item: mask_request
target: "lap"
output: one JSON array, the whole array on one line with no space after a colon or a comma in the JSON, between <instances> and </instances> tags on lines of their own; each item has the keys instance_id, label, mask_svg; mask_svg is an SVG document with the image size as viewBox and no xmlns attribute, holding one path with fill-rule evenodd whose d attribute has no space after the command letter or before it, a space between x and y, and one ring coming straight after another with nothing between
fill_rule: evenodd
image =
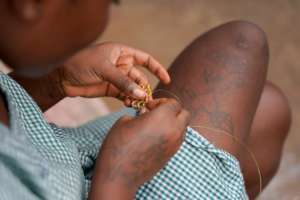
<instances>
[{"instance_id":1,"label":"lap","mask_svg":"<svg viewBox=\"0 0 300 200\"><path fill-rule=\"evenodd\" d=\"M216 198L221 199L247 199L244 186L244 182L238 161L231 155L217 148L192 128L187 128L186 136L179 150L157 174L149 181L140 187L136 195L136 199L212 199ZM99 148L110 128L121 116L126 115L134 116L135 112L131 109L123 109L123 110L95 120L86 124L78 129L72 129L73 139L79 144L81 144L79 150L84 171L91 169L91 157L96 158L95 150ZM65 129L65 131L70 131L71 129ZM89 142L84 142L87 138Z\"/></svg>"}]
</instances>

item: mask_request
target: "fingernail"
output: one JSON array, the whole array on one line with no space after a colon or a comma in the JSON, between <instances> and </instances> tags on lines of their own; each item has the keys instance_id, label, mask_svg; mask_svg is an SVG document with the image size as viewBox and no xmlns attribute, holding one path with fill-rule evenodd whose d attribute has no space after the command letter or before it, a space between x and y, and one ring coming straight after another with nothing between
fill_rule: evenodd
<instances>
[{"instance_id":1,"label":"fingernail","mask_svg":"<svg viewBox=\"0 0 300 200\"><path fill-rule=\"evenodd\" d=\"M140 89L134 89L133 91L133 95L139 98L145 98L147 94L146 93L146 92Z\"/></svg>"}]
</instances>

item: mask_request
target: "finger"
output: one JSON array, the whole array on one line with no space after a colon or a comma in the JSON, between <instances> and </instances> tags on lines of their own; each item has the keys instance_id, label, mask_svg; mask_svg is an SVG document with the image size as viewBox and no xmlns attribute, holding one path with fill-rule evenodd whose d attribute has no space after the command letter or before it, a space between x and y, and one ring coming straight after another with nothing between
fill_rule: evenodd
<instances>
[{"instance_id":1,"label":"finger","mask_svg":"<svg viewBox=\"0 0 300 200\"><path fill-rule=\"evenodd\" d=\"M74 97L78 96L85 97L89 98L106 96L109 97L113 97L118 98L118 99L123 101L125 98L126 97L124 93L120 92L117 87L107 82L102 82L102 83L84 86L80 86L66 85L64 86L64 90L69 97Z\"/></svg>"},{"instance_id":2,"label":"finger","mask_svg":"<svg viewBox=\"0 0 300 200\"><path fill-rule=\"evenodd\" d=\"M146 53L140 50L128 47L124 47L122 54L124 54L124 56L131 55L129 56L133 56L134 60L134 65L140 65L145 67L157 77L164 83L166 84L170 82L170 77L168 73L164 67L156 60L153 57Z\"/></svg>"},{"instance_id":3,"label":"finger","mask_svg":"<svg viewBox=\"0 0 300 200\"><path fill-rule=\"evenodd\" d=\"M114 97L122 101L124 101L127 96L122 92L115 86L112 84L107 82L106 87L107 85L106 89L105 94L104 96L109 97Z\"/></svg>"},{"instance_id":4,"label":"finger","mask_svg":"<svg viewBox=\"0 0 300 200\"><path fill-rule=\"evenodd\" d=\"M146 93L142 88L126 75L122 73L122 72L120 69L116 68L111 68L109 72L107 73L111 73L107 76L107 80L110 82L115 86L121 91L128 95L138 99L142 99L146 98L147 94Z\"/></svg>"},{"instance_id":5,"label":"finger","mask_svg":"<svg viewBox=\"0 0 300 200\"><path fill-rule=\"evenodd\" d=\"M131 65L133 66L134 61L134 57L131 55L121 55L117 62L117 65Z\"/></svg>"},{"instance_id":6,"label":"finger","mask_svg":"<svg viewBox=\"0 0 300 200\"><path fill-rule=\"evenodd\" d=\"M150 110L152 110L156 108L160 105L168 100L167 98L161 98L157 99L151 100L146 103L146 107Z\"/></svg>"},{"instance_id":7,"label":"finger","mask_svg":"<svg viewBox=\"0 0 300 200\"><path fill-rule=\"evenodd\" d=\"M177 117L177 115L181 112L182 108L181 104L175 100L173 99L169 99L165 100L161 100L160 104L158 104L157 108L156 108L151 112L157 112L162 114L166 116L166 117L170 117L172 116Z\"/></svg>"},{"instance_id":8,"label":"finger","mask_svg":"<svg viewBox=\"0 0 300 200\"><path fill-rule=\"evenodd\" d=\"M127 95L126 95L122 92L116 87L113 85L109 83L104 96L107 97L113 97L119 99L119 100L124 101L127 97Z\"/></svg>"},{"instance_id":9,"label":"finger","mask_svg":"<svg viewBox=\"0 0 300 200\"><path fill-rule=\"evenodd\" d=\"M108 86L109 87L107 82L103 83L90 85L84 86L77 86L65 84L64 86L64 90L67 95L67 96L72 97L80 96L83 97L94 97L105 96L108 90Z\"/></svg>"},{"instance_id":10,"label":"finger","mask_svg":"<svg viewBox=\"0 0 300 200\"><path fill-rule=\"evenodd\" d=\"M124 73L136 83L139 85L145 85L149 84L149 82L147 78L144 73L135 67L130 65L122 65L117 67L120 69L122 70L120 71L124 71Z\"/></svg>"},{"instance_id":11,"label":"finger","mask_svg":"<svg viewBox=\"0 0 300 200\"><path fill-rule=\"evenodd\" d=\"M190 122L191 117L189 112L185 109L183 109L177 116L178 123L176 124L178 125L180 130L183 131L185 130Z\"/></svg>"},{"instance_id":12,"label":"finger","mask_svg":"<svg viewBox=\"0 0 300 200\"><path fill-rule=\"evenodd\" d=\"M128 75L128 76L138 84L141 85L147 85L149 83L146 77L141 71L134 67L133 67L129 70Z\"/></svg>"},{"instance_id":13,"label":"finger","mask_svg":"<svg viewBox=\"0 0 300 200\"><path fill-rule=\"evenodd\" d=\"M131 105L131 99L127 97L126 97L124 101L124 105L128 107L132 106Z\"/></svg>"}]
</instances>

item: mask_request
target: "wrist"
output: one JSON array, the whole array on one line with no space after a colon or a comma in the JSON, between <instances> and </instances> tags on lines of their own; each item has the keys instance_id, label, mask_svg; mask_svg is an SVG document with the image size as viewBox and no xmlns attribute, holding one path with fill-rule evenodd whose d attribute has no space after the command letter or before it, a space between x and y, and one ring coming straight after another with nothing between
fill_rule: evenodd
<instances>
[{"instance_id":1,"label":"wrist","mask_svg":"<svg viewBox=\"0 0 300 200\"><path fill-rule=\"evenodd\" d=\"M135 195L137 189L133 188L130 188L121 184L113 182L110 183L106 182L107 183L99 184L99 183L95 185L93 184L92 184L88 199L91 200L97 199L104 200L130 200L134 199Z\"/></svg>"},{"instance_id":2,"label":"wrist","mask_svg":"<svg viewBox=\"0 0 300 200\"><path fill-rule=\"evenodd\" d=\"M59 68L56 69L45 77L43 81L47 82L46 85L47 94L49 98L55 101L59 101L65 98L66 96L65 92L64 91L62 83L62 79L61 72Z\"/></svg>"},{"instance_id":3,"label":"wrist","mask_svg":"<svg viewBox=\"0 0 300 200\"><path fill-rule=\"evenodd\" d=\"M9 74L11 77L21 85L40 107L43 112L57 103L65 97L64 92L63 93L61 82L59 74L57 70L55 70L49 74L36 78L23 77L13 72Z\"/></svg>"}]
</instances>

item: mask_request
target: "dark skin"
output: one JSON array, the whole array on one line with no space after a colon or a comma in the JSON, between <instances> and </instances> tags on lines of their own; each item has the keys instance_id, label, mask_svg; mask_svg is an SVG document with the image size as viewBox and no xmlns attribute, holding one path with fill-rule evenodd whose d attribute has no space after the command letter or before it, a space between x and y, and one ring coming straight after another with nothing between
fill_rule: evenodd
<instances>
[{"instance_id":1,"label":"dark skin","mask_svg":"<svg viewBox=\"0 0 300 200\"><path fill-rule=\"evenodd\" d=\"M128 103L128 96L140 99L145 98L145 92L141 90L139 85L144 85L148 84L148 80L141 70L136 67L138 65L146 68L160 79L165 84L171 82L168 74L161 64L148 54L142 51L117 43L110 42L96 45L92 45L75 54L64 62L61 66L50 73L39 77L25 77L16 72L9 74L27 90L40 106L42 110L46 110L65 97L75 97L79 96L88 98L105 96L114 97ZM46 82L48 84L42 84Z\"/></svg>"},{"instance_id":2,"label":"dark skin","mask_svg":"<svg viewBox=\"0 0 300 200\"><path fill-rule=\"evenodd\" d=\"M181 53L168 70L173 81L168 87L161 84L157 88L167 90L177 95L190 112L192 117L189 125L197 130L211 142L234 155L240 162L244 177L247 191L250 199L254 199L259 193L259 182L257 168L245 147L234 141L231 136L235 137L252 151L258 162L262 175L262 187L264 188L274 176L279 166L283 145L291 123L291 112L286 98L278 87L266 80L266 75L268 64L268 46L265 35L262 30L255 25L248 22L237 21L221 25L199 37ZM169 96L165 93L157 93L158 96ZM210 128L196 127L199 125L206 126Z\"/></svg>"},{"instance_id":3,"label":"dark skin","mask_svg":"<svg viewBox=\"0 0 300 200\"><path fill-rule=\"evenodd\" d=\"M110 96L123 100L125 104L130 104L131 99L143 99L147 96L138 84L148 84L147 77L135 66L143 66L165 83L170 83L170 77L161 64L148 54L140 50L117 43L107 43L91 45L90 43L95 40L105 27L110 1L104 0L65 1L57 0L8 0L2 0L0 4L1 18L0 23L3 29L0 36L0 56L13 71L10 75L23 86L34 99L42 110L46 110L65 97L73 97L77 96L90 97ZM100 162L95 169L95 175L92 182L89 199L132 199L138 187L152 177L178 149L182 141L189 119L189 113L177 102L171 99L161 99L149 103L148 108L152 111L134 119L122 118L109 133L100 152L98 160L110 158L111 162ZM0 100L0 119L3 124L9 125L8 111L3 96ZM142 171L134 165L136 161L159 160L161 162L152 162ZM165 125L163 129L157 129L157 119ZM124 155L129 153L133 155L125 159ZM128 177L135 177L129 182ZM125 144L123 139L130 142ZM102 177L108 173L109 177ZM142 146L146 147L144 149L138 148ZM155 132L155 137L150 136Z\"/></svg>"},{"instance_id":4,"label":"dark skin","mask_svg":"<svg viewBox=\"0 0 300 200\"><path fill-rule=\"evenodd\" d=\"M110 131L101 148L97 161L96 168L102 173L96 173L93 178L93 182L97 183L92 189L90 193L90 199L118 199L119 195L125 199L133 199L137 190L146 180L150 180L161 167L165 165L169 158L176 153L184 138L185 129L189 122L189 113L181 108L180 104L174 100L164 99L160 99L156 101L149 102L148 107L150 112L142 115L136 119L126 116L117 121ZM134 129L139 129L138 138L135 134ZM184 121L182 126L180 121ZM121 182L122 187L119 187Z\"/></svg>"},{"instance_id":5,"label":"dark skin","mask_svg":"<svg viewBox=\"0 0 300 200\"><path fill-rule=\"evenodd\" d=\"M159 85L159 87L175 93L192 114L190 126L204 125L230 134L247 144L256 157L261 169L264 187L270 181L278 168L282 147L290 126L291 116L289 107L285 97L279 89L265 80L268 62L268 46L263 32L255 25L245 22L232 22L213 29L197 39L178 57L169 70L173 82L168 86ZM143 56L142 62L132 58L137 54L123 58L120 65L110 56L105 56L100 65L98 58L104 53L97 48L91 51L87 48L73 56L69 57L95 39L96 32L102 32L105 22L104 17L108 5L108 1L78 1L74 4L61 1L38 1L47 4L42 20L31 4L38 5L35 1L5 1L1 5L1 25L8 28L1 33L1 57L15 70L12 76L23 85L44 111L66 96L113 96L128 102L124 96L129 95L140 98L132 93L139 83L147 81L141 73L138 79L130 76L132 66L141 64L148 68L153 69L153 62L149 62L151 56ZM159 170L178 148L189 118L187 112L176 102L163 99L148 105L151 111L136 119L126 117L118 121L111 130L100 151L93 180L90 199L132 199L139 185L148 180ZM247 192L252 200L259 194L259 186L256 168L246 151L229 137L216 131L195 127L203 135L216 145L228 151L239 159L244 176ZM125 83L131 80L136 84L128 84L124 89L122 86L112 74L121 74L115 73L101 74L109 68L121 68ZM157 119L164 117L177 120L178 128L174 130L174 123L167 120L163 129L156 129ZM161 79L162 83L168 83L170 79L158 64L154 64L160 70L151 70ZM3 123L8 122L7 111L2 98L1 109L1 119ZM62 16L72 4L73 8L69 10L68 18L60 17L64 20L55 21L53 16ZM88 76L82 77L82 71L70 70L85 68L86 64L91 67L84 74ZM49 66L61 66L47 74ZM24 5L31 5L30 11L24 12ZM149 135L152 131L158 132L157 138ZM136 167L147 161L155 161L141 167ZM29 40L34 51L27 51ZM116 50L119 53L120 45L114 45ZM7 5L14 2L9 12ZM34 66L45 66L42 71ZM110 65L105 65L106 59L110 60ZM69 36L66 27L73 32ZM35 87L36 83L46 89ZM54 46L56 42L66 44ZM99 26L93 26L96 19ZM40 42L46 48L40 49ZM80 24L80 32L75 23ZM101 162L101 158L111 162ZM48 41L44 39L45 35L49 36ZM96 58L96 62L87 62ZM38 22L39 26L31 28ZM59 38L51 38L52 34ZM99 13L99 8L105 9ZM103 69L102 66L112 66ZM132 156L126 157L127 152ZM87 8L84 13L82 8Z\"/></svg>"}]
</instances>

